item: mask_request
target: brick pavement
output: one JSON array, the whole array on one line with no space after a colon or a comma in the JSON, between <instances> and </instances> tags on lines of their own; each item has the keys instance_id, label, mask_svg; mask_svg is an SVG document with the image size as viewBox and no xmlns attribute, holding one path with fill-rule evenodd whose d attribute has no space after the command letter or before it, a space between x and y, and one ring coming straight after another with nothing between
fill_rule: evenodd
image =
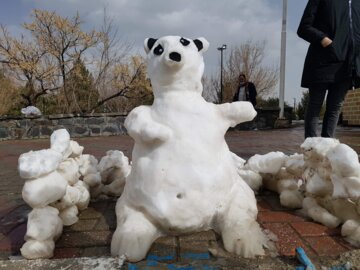
<instances>
[{"instance_id":1,"label":"brick pavement","mask_svg":"<svg viewBox=\"0 0 360 270\"><path fill-rule=\"evenodd\" d=\"M330 258L355 249L340 238L340 229L329 229L300 216L295 212L281 206L277 195L268 191L263 191L257 196L259 212L258 220L262 226L275 234L278 238L277 244L279 255L276 259L267 256L261 259L271 266L270 260L279 260L287 265L297 265L293 255L295 247L302 246L310 257L315 260L323 258ZM0 143L0 260L7 260L9 256L19 255L19 249L23 243L23 237L26 231L26 223L27 215L30 209L21 199L21 190L24 183L17 174L17 160L20 154L32 150L47 148L49 144L48 138L39 140L5 141ZM153 245L149 253L150 257L146 260L137 264L129 264L128 269L179 269L175 265L196 265L201 269L235 269L248 263L256 265L257 261L246 260L238 258L222 250L220 237L211 231L177 237L164 237L157 240ZM96 257L109 256L111 236L116 226L115 207L116 199L108 199L89 203L90 207L80 213L79 222L69 227L64 227L63 235L56 244L54 259L81 257ZM230 149L240 156L246 159L255 154L263 154L273 151L282 151L288 155L299 151L299 146L303 141L303 128L299 126L294 128L274 130L252 131L230 131L226 136ZM98 158L104 156L106 151L112 149L119 149L126 155L130 157L133 144L132 139L126 136L75 138L85 148L85 153L93 154ZM341 128L337 134L340 141L347 144L360 153L360 128ZM209 250L218 254L220 258L210 256ZM217 268L211 268L214 264Z\"/></svg>"}]
</instances>

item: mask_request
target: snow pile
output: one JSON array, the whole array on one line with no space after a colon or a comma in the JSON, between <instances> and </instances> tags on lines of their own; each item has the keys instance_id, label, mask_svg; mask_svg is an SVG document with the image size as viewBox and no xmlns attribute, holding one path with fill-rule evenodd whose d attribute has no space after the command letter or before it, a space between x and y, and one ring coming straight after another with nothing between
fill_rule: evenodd
<instances>
[{"instance_id":1,"label":"snow pile","mask_svg":"<svg viewBox=\"0 0 360 270\"><path fill-rule=\"evenodd\" d=\"M291 208L301 208L301 212L312 219L332 229L343 223L342 234L348 242L360 248L360 165L358 155L354 150L347 145L340 143L337 139L316 137L307 138L301 146L301 154L296 154L289 156L279 152L272 152L265 155L256 155L250 158L238 172L255 192L260 188L260 182L266 188L279 193L280 197L280 202L283 206Z\"/></svg>"},{"instance_id":2,"label":"snow pile","mask_svg":"<svg viewBox=\"0 0 360 270\"><path fill-rule=\"evenodd\" d=\"M119 151L108 151L107 156L103 157L99 165L96 158L92 155L82 154L84 148L76 142L71 140L68 132L64 128L54 131L50 138L51 148L37 151L32 151L23 154L19 157L18 168L19 174L25 181L22 192L23 200L34 209L29 213L25 238L25 242L21 250L22 255L27 259L48 258L52 257L55 246L55 241L61 236L63 225L68 226L75 224L78 220L78 211L87 208L90 201L90 192L95 190L96 196L102 194L119 196L124 188L125 180L131 169L127 158Z\"/></svg>"},{"instance_id":3,"label":"snow pile","mask_svg":"<svg viewBox=\"0 0 360 270\"><path fill-rule=\"evenodd\" d=\"M41 111L36 107L34 106L28 106L26 107L21 109L21 113L27 116L38 116L42 115Z\"/></svg>"}]
</instances>

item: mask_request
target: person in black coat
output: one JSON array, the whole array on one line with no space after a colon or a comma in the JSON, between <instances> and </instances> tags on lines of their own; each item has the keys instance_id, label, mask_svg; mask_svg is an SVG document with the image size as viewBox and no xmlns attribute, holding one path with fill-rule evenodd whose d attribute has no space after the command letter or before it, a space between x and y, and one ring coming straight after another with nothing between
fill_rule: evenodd
<instances>
[{"instance_id":1,"label":"person in black coat","mask_svg":"<svg viewBox=\"0 0 360 270\"><path fill-rule=\"evenodd\" d=\"M256 105L256 99L257 93L255 85L251 82L247 81L245 74L241 73L239 76L239 82L238 87L233 98L233 101L250 101L255 108Z\"/></svg>"},{"instance_id":2,"label":"person in black coat","mask_svg":"<svg viewBox=\"0 0 360 270\"><path fill-rule=\"evenodd\" d=\"M307 108L305 119L305 137L317 137L317 129L320 111L327 91L326 107L321 134L322 137L334 137L336 127L341 110L342 104L347 92L354 84L360 76L360 0L309 0L305 9L297 32L299 37L310 43L305 60L301 84L301 86L309 89L309 101Z\"/></svg>"}]
</instances>

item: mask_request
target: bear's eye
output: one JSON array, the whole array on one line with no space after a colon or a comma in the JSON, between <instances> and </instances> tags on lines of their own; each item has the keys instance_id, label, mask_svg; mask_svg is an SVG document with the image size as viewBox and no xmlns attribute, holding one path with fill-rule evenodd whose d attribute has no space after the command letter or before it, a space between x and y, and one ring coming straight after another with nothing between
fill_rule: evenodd
<instances>
[{"instance_id":1,"label":"bear's eye","mask_svg":"<svg viewBox=\"0 0 360 270\"><path fill-rule=\"evenodd\" d=\"M191 43L189 41L183 38L181 38L180 41L180 43L184 45L185 46L189 45Z\"/></svg>"},{"instance_id":2,"label":"bear's eye","mask_svg":"<svg viewBox=\"0 0 360 270\"><path fill-rule=\"evenodd\" d=\"M154 50L154 54L157 55L161 55L162 54L164 50L162 46L159 44Z\"/></svg>"}]
</instances>

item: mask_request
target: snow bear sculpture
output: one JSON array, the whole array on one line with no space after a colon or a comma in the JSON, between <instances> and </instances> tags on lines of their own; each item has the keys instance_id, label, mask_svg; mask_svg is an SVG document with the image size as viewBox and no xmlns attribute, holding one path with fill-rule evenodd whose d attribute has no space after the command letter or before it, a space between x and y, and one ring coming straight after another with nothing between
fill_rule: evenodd
<instances>
[{"instance_id":1,"label":"snow bear sculpture","mask_svg":"<svg viewBox=\"0 0 360 270\"><path fill-rule=\"evenodd\" d=\"M233 158L224 138L227 129L240 123L251 120L256 116L256 112L250 102L238 102L216 105L205 101L201 95L203 89L201 79L204 69L203 54L210 45L203 37L193 40L177 36L166 36L159 39L148 38L144 43L148 64L148 71L155 97L152 106L140 106L131 111L124 123L129 134L135 141L132 157L132 170L127 178L124 191L116 204L117 226L111 242L111 252L113 256L125 255L129 261L138 261L144 258L151 245L158 237L166 235L176 235L213 229L221 235L226 249L244 257L253 257L257 255L263 255L266 238L257 222L257 208L254 193L238 174Z\"/></svg>"}]
</instances>

